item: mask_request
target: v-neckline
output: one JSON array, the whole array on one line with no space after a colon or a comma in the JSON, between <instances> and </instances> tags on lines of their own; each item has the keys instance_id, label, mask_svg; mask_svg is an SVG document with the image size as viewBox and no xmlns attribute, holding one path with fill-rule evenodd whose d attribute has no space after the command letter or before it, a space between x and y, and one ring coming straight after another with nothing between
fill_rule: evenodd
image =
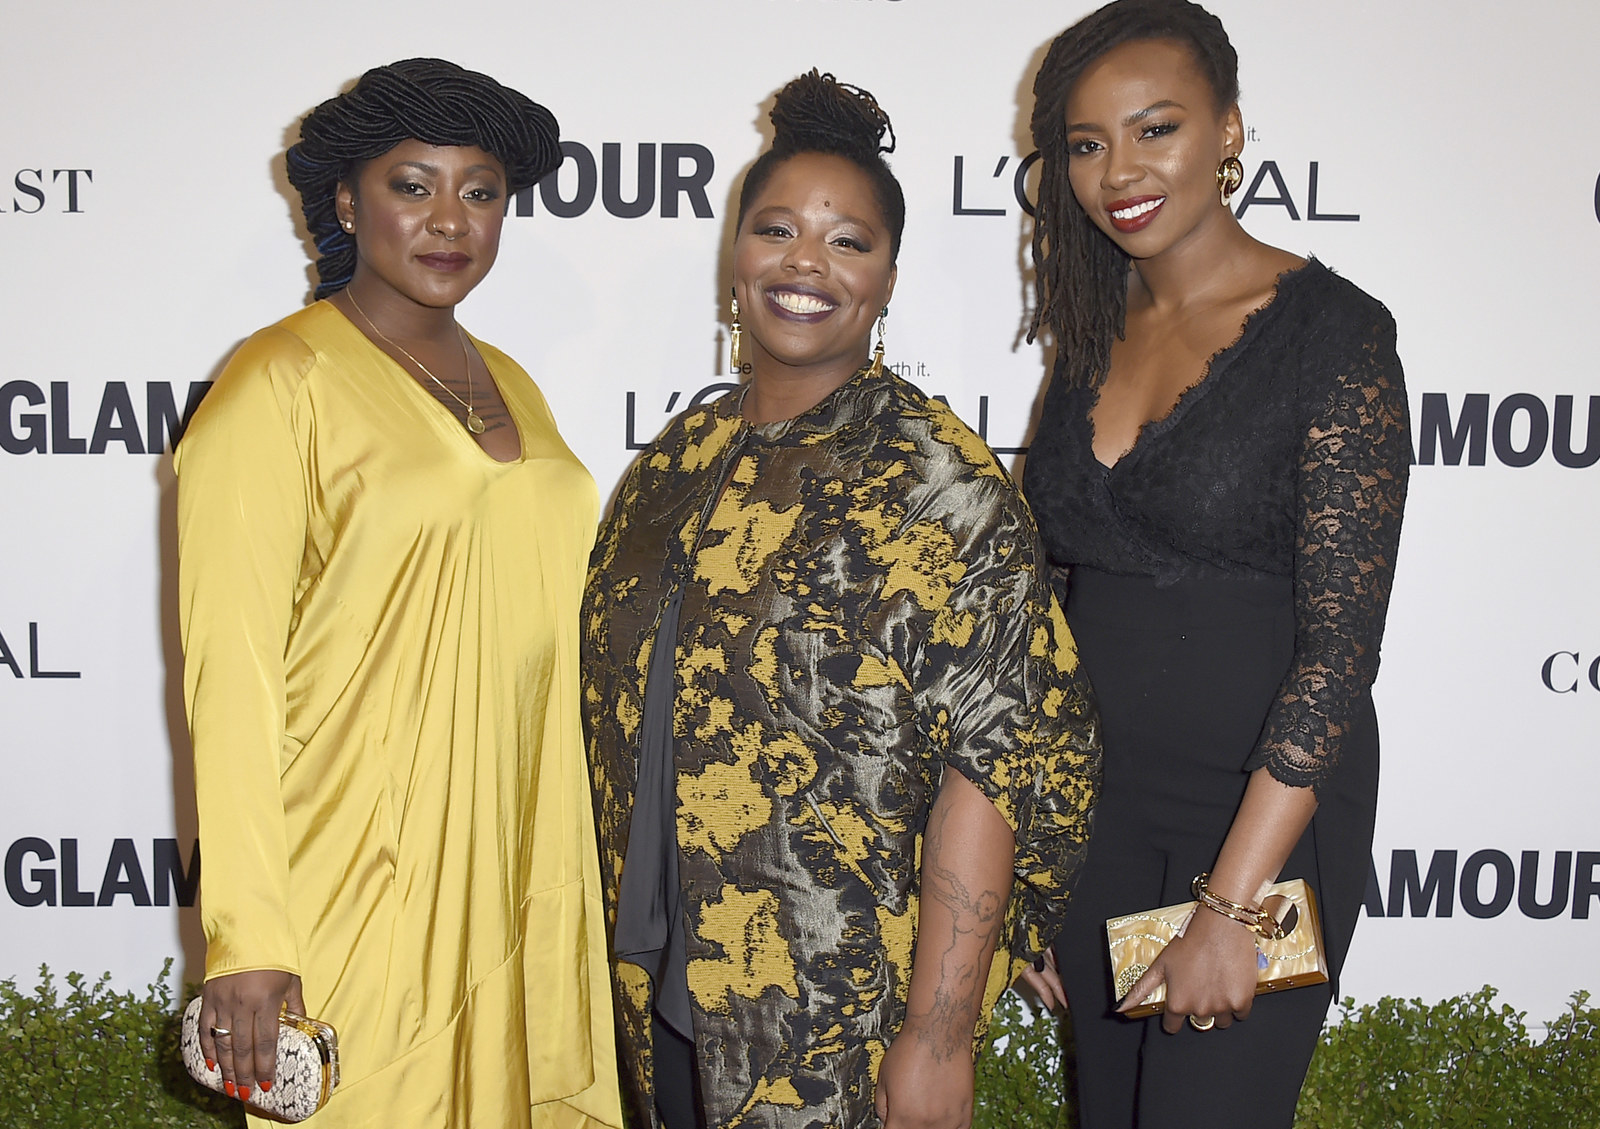
<instances>
[{"instance_id":1,"label":"v-neckline","mask_svg":"<svg viewBox=\"0 0 1600 1129\"><path fill-rule=\"evenodd\" d=\"M1091 387L1089 402L1082 415L1091 460L1107 478L1134 455L1151 435L1158 437L1173 429L1180 421L1192 401L1204 395L1204 390L1215 383L1219 361L1226 362L1242 344L1258 320L1277 306L1284 284L1319 263L1316 258L1308 256L1305 262L1277 273L1269 296L1242 319L1239 331L1233 339L1210 354L1195 381L1183 389L1167 412L1141 424L1131 444L1109 465L1101 460L1094 450L1095 428L1093 412L1099 401L1100 386Z\"/></svg>"},{"instance_id":2,"label":"v-neckline","mask_svg":"<svg viewBox=\"0 0 1600 1129\"><path fill-rule=\"evenodd\" d=\"M487 359L479 348L479 342L473 335L463 329L461 331L481 361L484 370L506 408L507 416L518 438L518 452L514 458L502 460L489 453L447 405L434 395L404 366L363 332L359 326L336 305L327 299L322 299L349 327L363 341L377 353L404 378L404 382L436 410L433 417L440 420L440 414L452 424L447 430L464 438L471 447L492 464L503 467L519 465L526 460L528 445L519 420Z\"/></svg>"}]
</instances>

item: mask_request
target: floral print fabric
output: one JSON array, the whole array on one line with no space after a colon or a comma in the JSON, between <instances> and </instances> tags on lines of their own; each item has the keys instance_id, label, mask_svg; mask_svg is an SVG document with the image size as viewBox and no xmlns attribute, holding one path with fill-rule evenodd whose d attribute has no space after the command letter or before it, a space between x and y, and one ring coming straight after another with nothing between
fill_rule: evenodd
<instances>
[{"instance_id":1,"label":"floral print fabric","mask_svg":"<svg viewBox=\"0 0 1600 1129\"><path fill-rule=\"evenodd\" d=\"M1017 832L1014 892L987 997L988 1004L1054 935L1085 845L1100 761L1096 717L1027 507L989 449L945 407L891 374L863 372L796 420L754 427L741 420L737 393L681 417L633 465L594 552L584 611L584 687L604 875L612 920L627 846L644 683L661 611L675 586L683 589L674 720L680 862L695 1038L708 1125L873 1126L873 1077L903 1018L915 935L921 836L944 769L953 767L980 788ZM615 963L624 1071L642 1117L650 1111L650 980L636 964Z\"/></svg>"}]
</instances>

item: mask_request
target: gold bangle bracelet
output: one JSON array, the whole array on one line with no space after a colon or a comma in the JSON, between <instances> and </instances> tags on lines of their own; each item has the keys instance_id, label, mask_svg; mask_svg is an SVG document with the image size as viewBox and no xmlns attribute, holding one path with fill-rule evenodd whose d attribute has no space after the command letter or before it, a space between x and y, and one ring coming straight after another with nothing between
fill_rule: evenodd
<instances>
[{"instance_id":1,"label":"gold bangle bracelet","mask_svg":"<svg viewBox=\"0 0 1600 1129\"><path fill-rule=\"evenodd\" d=\"M1278 941L1287 935L1281 923L1262 908L1249 906L1234 902L1215 894L1208 889L1209 872L1203 872L1194 878L1191 887L1192 892L1201 905L1243 925L1265 939Z\"/></svg>"},{"instance_id":2,"label":"gold bangle bracelet","mask_svg":"<svg viewBox=\"0 0 1600 1129\"><path fill-rule=\"evenodd\" d=\"M1239 923L1252 933L1265 938L1271 939L1271 935L1260 926L1254 917L1239 914L1203 898L1198 900L1201 906Z\"/></svg>"}]
</instances>

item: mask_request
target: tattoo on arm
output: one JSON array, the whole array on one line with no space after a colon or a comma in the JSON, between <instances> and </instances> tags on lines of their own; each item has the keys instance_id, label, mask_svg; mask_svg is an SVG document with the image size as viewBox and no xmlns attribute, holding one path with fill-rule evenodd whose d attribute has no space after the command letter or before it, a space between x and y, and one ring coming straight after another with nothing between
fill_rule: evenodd
<instances>
[{"instance_id":1,"label":"tattoo on arm","mask_svg":"<svg viewBox=\"0 0 1600 1129\"><path fill-rule=\"evenodd\" d=\"M977 789L963 780L972 795L953 801L942 788L925 832L918 935L906 1027L940 1062L971 1051L972 1037L1009 896L1013 846L1009 828Z\"/></svg>"}]
</instances>

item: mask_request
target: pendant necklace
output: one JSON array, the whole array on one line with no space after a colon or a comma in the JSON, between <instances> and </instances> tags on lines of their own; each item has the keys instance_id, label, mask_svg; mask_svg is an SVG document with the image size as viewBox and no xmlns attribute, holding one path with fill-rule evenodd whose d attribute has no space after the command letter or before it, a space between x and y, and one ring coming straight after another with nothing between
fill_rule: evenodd
<instances>
[{"instance_id":1,"label":"pendant necklace","mask_svg":"<svg viewBox=\"0 0 1600 1129\"><path fill-rule=\"evenodd\" d=\"M473 387L470 358L464 333L458 325L457 330L461 341L467 380L468 400L464 400L407 350L385 335L373 322L346 286L345 293L352 305L377 336L390 346L401 353L453 399L465 409L465 426L473 435L482 435L486 429L482 419L475 411L471 400Z\"/></svg>"}]
</instances>

